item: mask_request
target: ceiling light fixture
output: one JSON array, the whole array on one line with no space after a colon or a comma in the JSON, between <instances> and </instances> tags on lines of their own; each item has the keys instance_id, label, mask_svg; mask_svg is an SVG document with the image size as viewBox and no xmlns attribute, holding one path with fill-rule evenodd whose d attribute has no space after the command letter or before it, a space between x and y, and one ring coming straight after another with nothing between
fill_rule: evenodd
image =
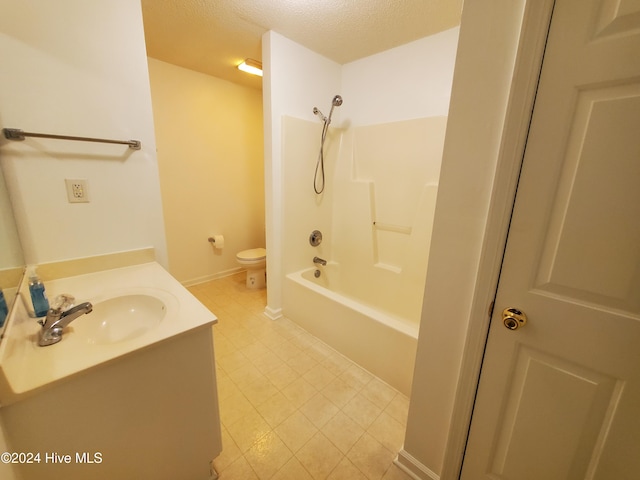
<instances>
[{"instance_id":1,"label":"ceiling light fixture","mask_svg":"<svg viewBox=\"0 0 640 480\"><path fill-rule=\"evenodd\" d=\"M249 58L240 63L237 67L238 69L247 73L259 76L263 75L261 62Z\"/></svg>"}]
</instances>

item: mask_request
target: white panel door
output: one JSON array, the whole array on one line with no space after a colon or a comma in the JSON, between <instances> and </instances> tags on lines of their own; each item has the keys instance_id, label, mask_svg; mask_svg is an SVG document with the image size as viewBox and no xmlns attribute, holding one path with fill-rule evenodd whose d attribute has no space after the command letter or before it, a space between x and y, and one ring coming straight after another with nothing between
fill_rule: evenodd
<instances>
[{"instance_id":1,"label":"white panel door","mask_svg":"<svg viewBox=\"0 0 640 480\"><path fill-rule=\"evenodd\" d=\"M462 479L549 480L586 479L611 480L640 480L640 0L557 0L555 5L499 284L462 473ZM528 322L514 331L503 325L503 310L511 306L527 314Z\"/></svg>"}]
</instances>

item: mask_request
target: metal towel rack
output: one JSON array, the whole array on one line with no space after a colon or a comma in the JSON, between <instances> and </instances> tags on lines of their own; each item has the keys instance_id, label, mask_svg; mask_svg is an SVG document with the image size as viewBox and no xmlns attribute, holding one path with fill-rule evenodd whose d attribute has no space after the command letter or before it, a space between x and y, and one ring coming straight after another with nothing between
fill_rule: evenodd
<instances>
[{"instance_id":1,"label":"metal towel rack","mask_svg":"<svg viewBox=\"0 0 640 480\"><path fill-rule=\"evenodd\" d=\"M130 149L141 150L141 142L137 140L123 140L125 141L85 137L71 136L25 132L19 129L9 128L3 128L3 131L6 138L10 140L19 140L17 141L25 140L25 137L32 137L47 138L68 140L93 142L115 144L121 144L128 145Z\"/></svg>"}]
</instances>

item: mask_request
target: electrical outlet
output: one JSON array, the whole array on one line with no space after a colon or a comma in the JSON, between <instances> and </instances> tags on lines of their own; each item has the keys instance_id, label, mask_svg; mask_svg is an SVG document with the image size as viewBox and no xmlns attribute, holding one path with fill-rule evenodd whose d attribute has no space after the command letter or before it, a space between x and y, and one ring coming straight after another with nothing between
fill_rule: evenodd
<instances>
[{"instance_id":1,"label":"electrical outlet","mask_svg":"<svg viewBox=\"0 0 640 480\"><path fill-rule=\"evenodd\" d=\"M68 201L70 203L89 203L88 190L88 184L86 179L65 179Z\"/></svg>"}]
</instances>

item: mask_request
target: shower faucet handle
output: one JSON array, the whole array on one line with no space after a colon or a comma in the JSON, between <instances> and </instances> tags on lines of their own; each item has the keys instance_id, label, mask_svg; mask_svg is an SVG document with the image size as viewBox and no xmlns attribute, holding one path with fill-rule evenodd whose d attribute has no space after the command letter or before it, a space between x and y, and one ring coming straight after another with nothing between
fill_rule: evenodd
<instances>
[{"instance_id":1,"label":"shower faucet handle","mask_svg":"<svg viewBox=\"0 0 640 480\"><path fill-rule=\"evenodd\" d=\"M309 243L313 246L319 246L322 241L322 233L318 230L314 230L309 237Z\"/></svg>"}]
</instances>

